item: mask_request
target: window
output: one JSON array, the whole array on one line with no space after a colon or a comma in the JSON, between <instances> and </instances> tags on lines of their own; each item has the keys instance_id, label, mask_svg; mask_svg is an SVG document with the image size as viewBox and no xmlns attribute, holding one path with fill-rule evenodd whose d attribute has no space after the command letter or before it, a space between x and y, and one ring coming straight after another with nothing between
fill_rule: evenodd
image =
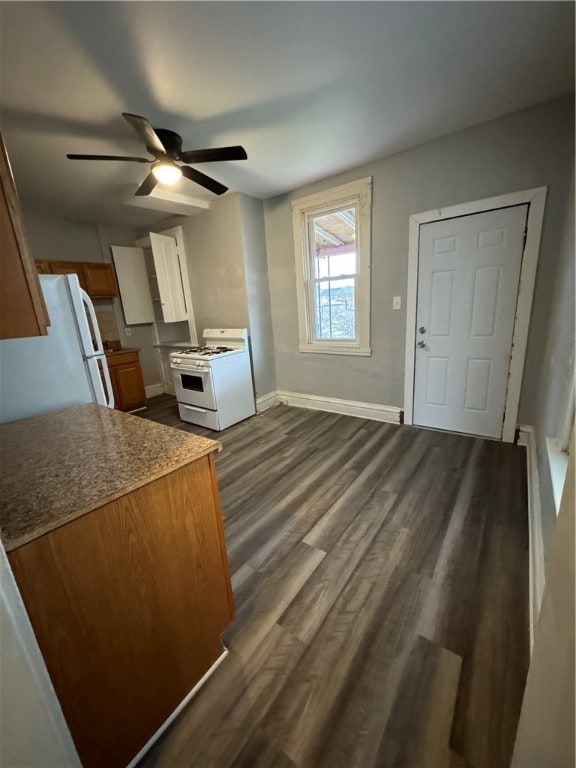
<instances>
[{"instance_id":1,"label":"window","mask_svg":"<svg viewBox=\"0 0 576 768\"><path fill-rule=\"evenodd\" d=\"M343 354L370 355L370 267L371 233L371 178L367 178L294 201L292 205L295 250L300 339L299 351Z\"/></svg>"}]
</instances>

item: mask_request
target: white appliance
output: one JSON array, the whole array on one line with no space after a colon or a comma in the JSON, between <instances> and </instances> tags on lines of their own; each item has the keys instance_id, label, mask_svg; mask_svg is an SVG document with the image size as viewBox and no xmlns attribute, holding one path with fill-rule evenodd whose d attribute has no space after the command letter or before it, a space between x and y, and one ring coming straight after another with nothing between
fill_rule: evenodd
<instances>
[{"instance_id":1,"label":"white appliance","mask_svg":"<svg viewBox=\"0 0 576 768\"><path fill-rule=\"evenodd\" d=\"M203 333L204 346L175 351L170 354L170 366L172 370L180 418L184 421L219 431L255 414L255 406L247 329L205 329Z\"/></svg>"},{"instance_id":2,"label":"white appliance","mask_svg":"<svg viewBox=\"0 0 576 768\"><path fill-rule=\"evenodd\" d=\"M108 367L93 305L88 295L80 287L77 275L40 275L40 283L50 320L47 336L4 340L0 341L0 422L8 422L79 404L94 402L113 408L114 402Z\"/></svg>"}]
</instances>

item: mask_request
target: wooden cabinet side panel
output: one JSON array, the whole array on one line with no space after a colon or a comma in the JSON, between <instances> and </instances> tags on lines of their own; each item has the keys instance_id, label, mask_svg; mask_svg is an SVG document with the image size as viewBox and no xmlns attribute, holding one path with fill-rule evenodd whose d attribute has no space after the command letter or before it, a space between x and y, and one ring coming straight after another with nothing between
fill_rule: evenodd
<instances>
[{"instance_id":1,"label":"wooden cabinet side panel","mask_svg":"<svg viewBox=\"0 0 576 768\"><path fill-rule=\"evenodd\" d=\"M0 267L1 271L0 288L0 338L4 339L46 335L49 321L34 262L30 254L22 222L20 207L3 141L0 134Z\"/></svg>"},{"instance_id":2,"label":"wooden cabinet side panel","mask_svg":"<svg viewBox=\"0 0 576 768\"><path fill-rule=\"evenodd\" d=\"M215 458L213 453L208 456L210 468L213 496L216 508L216 518L219 534L219 543L221 555L222 567L224 570L227 589L227 596L230 613L230 621L235 617L235 607L227 549L222 510L221 507L219 490L217 480L217 472Z\"/></svg>"},{"instance_id":3,"label":"wooden cabinet side panel","mask_svg":"<svg viewBox=\"0 0 576 768\"><path fill-rule=\"evenodd\" d=\"M70 729L85 768L119 768L130 761L221 653L220 634L232 619L229 575L209 457L204 457L10 553L9 558Z\"/></svg>"},{"instance_id":4,"label":"wooden cabinet side panel","mask_svg":"<svg viewBox=\"0 0 576 768\"><path fill-rule=\"evenodd\" d=\"M112 390L114 401L114 408L117 410L122 410L122 405L120 395L116 378L116 369L109 364L109 371Z\"/></svg>"}]
</instances>

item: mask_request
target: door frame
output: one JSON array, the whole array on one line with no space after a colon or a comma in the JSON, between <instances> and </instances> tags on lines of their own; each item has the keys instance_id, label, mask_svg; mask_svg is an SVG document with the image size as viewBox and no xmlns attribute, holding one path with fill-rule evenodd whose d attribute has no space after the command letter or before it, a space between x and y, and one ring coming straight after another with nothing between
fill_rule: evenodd
<instances>
[{"instance_id":1,"label":"door frame","mask_svg":"<svg viewBox=\"0 0 576 768\"><path fill-rule=\"evenodd\" d=\"M420 226L432 222L479 213L501 208L524 204L528 204L527 232L521 268L508 377L502 437L502 442L514 442L531 311L539 253L547 187L539 187L437 209L411 215L409 221L409 246L406 314L405 374L404 397L404 423L413 424L417 294Z\"/></svg>"}]
</instances>

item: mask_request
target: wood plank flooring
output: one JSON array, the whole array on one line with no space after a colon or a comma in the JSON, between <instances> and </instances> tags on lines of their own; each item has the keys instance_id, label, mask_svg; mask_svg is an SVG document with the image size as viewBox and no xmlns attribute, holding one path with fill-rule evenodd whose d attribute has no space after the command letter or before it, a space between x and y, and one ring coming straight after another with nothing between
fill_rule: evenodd
<instances>
[{"instance_id":1,"label":"wood plank flooring","mask_svg":"<svg viewBox=\"0 0 576 768\"><path fill-rule=\"evenodd\" d=\"M523 447L279 405L218 434L179 421L174 398L165 395L152 399L142 417L222 441L217 466L238 617L223 638L231 652L195 698L141 762L140 767L235 768L504 768L510 764L528 664L528 542L525 455Z\"/></svg>"}]
</instances>

